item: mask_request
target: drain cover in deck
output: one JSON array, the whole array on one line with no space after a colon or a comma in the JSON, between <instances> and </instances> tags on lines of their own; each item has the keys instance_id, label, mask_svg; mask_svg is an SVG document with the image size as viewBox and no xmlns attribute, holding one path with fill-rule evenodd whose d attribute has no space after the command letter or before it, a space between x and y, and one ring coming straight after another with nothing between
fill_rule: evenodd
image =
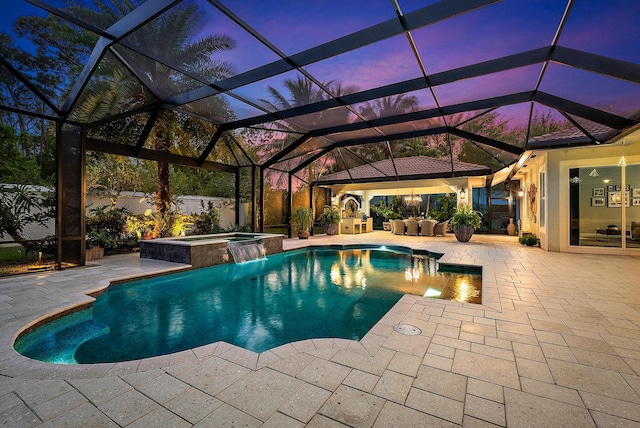
<instances>
[{"instance_id":1,"label":"drain cover in deck","mask_svg":"<svg viewBox=\"0 0 640 428\"><path fill-rule=\"evenodd\" d=\"M421 334L421 330L418 328L414 326L406 324L399 324L394 326L394 330L399 333L401 334L408 335L417 335Z\"/></svg>"}]
</instances>

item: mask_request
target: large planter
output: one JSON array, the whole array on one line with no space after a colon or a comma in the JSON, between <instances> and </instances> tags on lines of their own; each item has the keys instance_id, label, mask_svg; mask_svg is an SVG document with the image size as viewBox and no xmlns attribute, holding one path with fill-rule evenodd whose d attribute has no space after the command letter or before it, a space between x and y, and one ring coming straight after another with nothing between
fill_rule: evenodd
<instances>
[{"instance_id":1,"label":"large planter","mask_svg":"<svg viewBox=\"0 0 640 428\"><path fill-rule=\"evenodd\" d=\"M454 228L454 233L456 237L456 239L460 242L468 242L471 238L474 232L474 227L468 224L463 224Z\"/></svg>"},{"instance_id":2,"label":"large planter","mask_svg":"<svg viewBox=\"0 0 640 428\"><path fill-rule=\"evenodd\" d=\"M85 257L85 261L93 261L98 260L103 258L104 254L104 248L96 246L93 247L88 249L86 249Z\"/></svg>"},{"instance_id":3,"label":"large planter","mask_svg":"<svg viewBox=\"0 0 640 428\"><path fill-rule=\"evenodd\" d=\"M299 231L297 236L298 236L299 239L308 239L310 235L310 234L309 230L304 229Z\"/></svg>"},{"instance_id":4,"label":"large planter","mask_svg":"<svg viewBox=\"0 0 640 428\"><path fill-rule=\"evenodd\" d=\"M325 225L325 231L327 235L337 235L338 233L338 223L330 223Z\"/></svg>"}]
</instances>

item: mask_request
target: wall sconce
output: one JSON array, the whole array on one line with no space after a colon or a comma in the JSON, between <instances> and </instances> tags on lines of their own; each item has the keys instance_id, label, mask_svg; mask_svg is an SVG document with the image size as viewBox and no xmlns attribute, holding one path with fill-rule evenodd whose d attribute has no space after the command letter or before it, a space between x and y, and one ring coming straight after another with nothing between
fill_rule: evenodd
<instances>
[{"instance_id":1,"label":"wall sconce","mask_svg":"<svg viewBox=\"0 0 640 428\"><path fill-rule=\"evenodd\" d=\"M521 197L523 197L525 193L523 188L521 187L518 192L518 196Z\"/></svg>"},{"instance_id":2,"label":"wall sconce","mask_svg":"<svg viewBox=\"0 0 640 428\"><path fill-rule=\"evenodd\" d=\"M465 189L461 189L459 193L460 198L462 199L466 199L466 191Z\"/></svg>"}]
</instances>

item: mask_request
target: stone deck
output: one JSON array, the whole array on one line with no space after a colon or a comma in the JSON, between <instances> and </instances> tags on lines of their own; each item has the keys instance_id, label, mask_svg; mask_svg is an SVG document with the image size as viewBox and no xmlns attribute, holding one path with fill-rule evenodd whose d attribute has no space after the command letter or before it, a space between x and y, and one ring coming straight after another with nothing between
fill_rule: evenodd
<instances>
[{"instance_id":1,"label":"stone deck","mask_svg":"<svg viewBox=\"0 0 640 428\"><path fill-rule=\"evenodd\" d=\"M452 236L433 238L392 236L387 231L369 234L284 240L286 249L312 244L347 243L373 243L403 245L444 253L444 262L483 265L483 305L474 305L406 296L359 342L337 339L308 340L284 345L259 355L222 342L170 355L124 363L68 366L46 364L22 357L10 347L17 331L40 317L90 299L84 293L105 285L111 279L147 274L181 266L153 260L141 260L137 255L111 256L87 267L0 279L0 427L200 427L241 426L310 427L523 426L640 426L640 256L607 256L548 253L536 248L521 247L513 237L475 235L469 244L458 244ZM421 328L421 335L407 336L394 332L393 326L402 322Z\"/></svg>"}]
</instances>

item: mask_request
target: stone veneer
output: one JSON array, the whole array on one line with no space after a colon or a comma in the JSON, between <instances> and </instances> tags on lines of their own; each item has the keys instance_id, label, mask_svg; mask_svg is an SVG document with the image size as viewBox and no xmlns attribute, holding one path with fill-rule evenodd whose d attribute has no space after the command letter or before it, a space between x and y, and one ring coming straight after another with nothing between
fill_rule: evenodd
<instances>
[{"instance_id":1,"label":"stone veneer","mask_svg":"<svg viewBox=\"0 0 640 428\"><path fill-rule=\"evenodd\" d=\"M283 234L256 234L232 233L230 234L223 234L205 235L199 238L210 236L211 239L201 239L188 241L183 238L163 238L152 240L140 241L140 257L142 258L189 264L194 268L198 268L227 263L233 260L228 250L228 238L242 236L256 236L260 238L265 249L266 255L276 254L282 252Z\"/></svg>"}]
</instances>

